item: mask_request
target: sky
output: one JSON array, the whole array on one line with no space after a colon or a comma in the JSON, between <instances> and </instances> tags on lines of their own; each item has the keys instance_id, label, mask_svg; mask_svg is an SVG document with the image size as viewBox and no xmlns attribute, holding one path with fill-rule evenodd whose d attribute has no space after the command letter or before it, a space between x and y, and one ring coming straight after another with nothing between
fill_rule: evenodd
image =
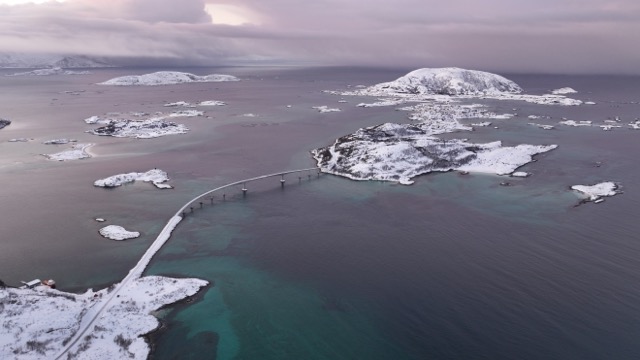
<instances>
[{"instance_id":1,"label":"sky","mask_svg":"<svg viewBox=\"0 0 640 360\"><path fill-rule=\"evenodd\" d=\"M347 65L409 68L454 66L489 71L510 72L640 74L640 0L312 0L0 0L0 53L38 53L111 57L128 64L205 65L260 64Z\"/></svg>"}]
</instances>

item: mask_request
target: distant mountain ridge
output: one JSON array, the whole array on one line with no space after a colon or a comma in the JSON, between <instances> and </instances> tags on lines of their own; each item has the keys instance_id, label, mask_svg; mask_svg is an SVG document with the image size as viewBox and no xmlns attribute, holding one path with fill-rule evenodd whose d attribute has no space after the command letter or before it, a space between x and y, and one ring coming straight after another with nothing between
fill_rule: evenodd
<instances>
[{"instance_id":1,"label":"distant mountain ridge","mask_svg":"<svg viewBox=\"0 0 640 360\"><path fill-rule=\"evenodd\" d=\"M62 68L95 68L114 67L114 65L110 64L105 60L81 55L75 56L51 55L33 55L11 54L0 54L0 68L53 68L57 67Z\"/></svg>"}]
</instances>

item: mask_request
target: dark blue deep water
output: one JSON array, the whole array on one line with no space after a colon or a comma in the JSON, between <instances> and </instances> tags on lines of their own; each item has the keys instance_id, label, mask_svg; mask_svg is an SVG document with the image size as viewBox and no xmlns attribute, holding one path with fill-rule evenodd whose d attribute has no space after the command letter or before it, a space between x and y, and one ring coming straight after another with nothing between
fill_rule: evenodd
<instances>
[{"instance_id":1,"label":"dark blue deep water","mask_svg":"<svg viewBox=\"0 0 640 360\"><path fill-rule=\"evenodd\" d=\"M164 326L150 336L154 359L635 359L640 353L640 254L638 211L640 191L638 160L640 132L623 127L606 133L599 128L557 127L549 132L529 125L528 115L550 116L535 122L555 125L563 118L599 122L619 116L623 124L640 118L640 77L521 75L506 75L532 94L541 94L567 85L579 91L571 97L597 103L578 107L543 106L521 102L480 101L499 113L518 113L512 120L492 120L492 126L448 135L478 142L501 140L506 144L556 144L560 147L522 168L533 176L507 179L512 186L499 186L506 178L488 175L432 174L417 178L411 187L381 182L357 182L333 176L289 177L283 190L277 178L249 184L249 196L242 198L239 188L228 190L227 200L188 215L150 266L146 274L204 278L212 284L190 300L159 311ZM151 88L97 88L93 83L118 75L150 72L145 69L96 70L89 78L3 79L0 86L13 90L0 103L3 114L15 122L0 132L0 171L3 180L0 255L0 278L13 284L23 277L55 277L62 289L78 291L107 285L123 277L179 206L197 194L229 182L273 172L313 166L308 151L364 126L407 121L406 114L391 107L363 109L354 105L374 99L342 97L321 92L394 79L407 70L332 68L324 69L228 68L224 69L185 69L200 75L215 72L239 75L244 82ZM210 118L187 119L189 134L145 141L92 137L81 119L111 111L161 111L165 102L221 100L229 105L207 111ZM76 163L50 164L36 156L48 149L38 143L50 137L74 137L95 143L95 158ZM160 191L140 184L107 191L90 186L95 179L129 171L145 171L154 166L169 172L174 190ZM580 199L569 189L570 185L618 181L623 192L599 204L576 205ZM116 243L98 237L95 216L144 233L140 239ZM310 108L321 105L341 107L343 112L321 114ZM39 141L8 145L6 139L25 136ZM86 91L73 97L62 92L81 89Z\"/></svg>"}]
</instances>

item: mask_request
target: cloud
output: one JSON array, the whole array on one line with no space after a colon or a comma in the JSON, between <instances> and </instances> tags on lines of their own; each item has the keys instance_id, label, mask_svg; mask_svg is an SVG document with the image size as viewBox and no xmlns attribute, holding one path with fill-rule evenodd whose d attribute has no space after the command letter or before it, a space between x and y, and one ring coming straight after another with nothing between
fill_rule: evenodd
<instances>
[{"instance_id":1,"label":"cloud","mask_svg":"<svg viewBox=\"0 0 640 360\"><path fill-rule=\"evenodd\" d=\"M317 0L310 2L295 0L167 0L69 0L63 3L52 2L39 5L0 6L0 41L5 51L100 55L145 62L152 58L157 63L208 64L232 63L239 60L271 59L275 61L338 65L372 65L401 67L456 66L504 72L583 72L640 73L640 48L632 46L640 29L640 2L633 0L596 1L592 0L541 0L534 2L507 0L489 0L481 2L473 0L442 1L424 0ZM239 14L219 13L219 17L236 15L247 20L245 24L236 26L213 24L210 17L216 18L215 8L227 11L237 10Z\"/></svg>"}]
</instances>

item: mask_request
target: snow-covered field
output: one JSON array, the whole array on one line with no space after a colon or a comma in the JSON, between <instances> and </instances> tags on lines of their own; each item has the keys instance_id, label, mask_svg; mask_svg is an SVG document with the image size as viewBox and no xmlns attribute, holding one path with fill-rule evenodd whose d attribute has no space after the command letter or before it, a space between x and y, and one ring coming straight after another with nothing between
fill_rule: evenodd
<instances>
[{"instance_id":1,"label":"snow-covered field","mask_svg":"<svg viewBox=\"0 0 640 360\"><path fill-rule=\"evenodd\" d=\"M190 73L170 71L162 71L153 73L141 75L131 75L114 78L100 83L98 85L131 86L147 86L168 85L188 83L217 82L240 81L237 77L229 75L217 74L213 74L202 76L195 75Z\"/></svg>"}]
</instances>

